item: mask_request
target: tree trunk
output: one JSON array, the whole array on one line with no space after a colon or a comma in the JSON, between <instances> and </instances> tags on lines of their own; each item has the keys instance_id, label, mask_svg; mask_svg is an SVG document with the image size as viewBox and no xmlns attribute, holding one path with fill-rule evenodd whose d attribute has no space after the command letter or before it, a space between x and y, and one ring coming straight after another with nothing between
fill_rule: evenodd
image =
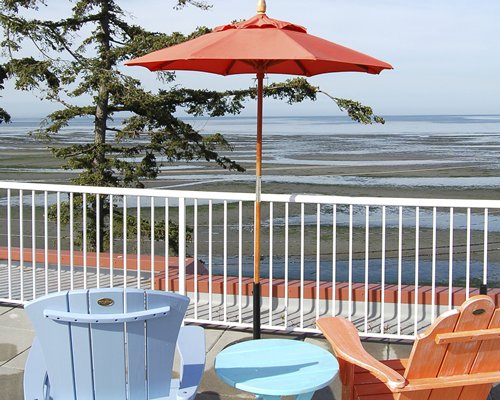
<instances>
[{"instance_id":1,"label":"tree trunk","mask_svg":"<svg viewBox=\"0 0 500 400\"><path fill-rule=\"evenodd\" d=\"M103 167L103 163L105 159L105 154L102 146L106 141L106 127L108 115L109 92L108 81L108 73L112 68L112 64L110 54L110 32L109 9L109 4L107 0L101 1L101 16L100 20L101 36L99 47L99 53L102 64L101 67L99 88L96 100L95 123L95 135L94 142L98 150L97 155L94 161L96 167L99 171Z\"/></svg>"},{"instance_id":2,"label":"tree trunk","mask_svg":"<svg viewBox=\"0 0 500 400\"><path fill-rule=\"evenodd\" d=\"M112 67L112 63L110 55L110 41L109 0L103 0L101 3L101 16L100 21L101 37L98 50L102 64L101 66L99 87L96 101L94 137L94 141L96 150L93 162L97 185L102 186L106 185L106 179L105 175L106 171L106 155L104 145L106 142L106 130L108 114L109 97L108 74ZM105 223L106 218L105 211L108 208L104 206L107 198L99 195L99 200L96 205L96 223L99 217L99 230L97 233L97 244L100 251L104 251Z\"/></svg>"}]
</instances>

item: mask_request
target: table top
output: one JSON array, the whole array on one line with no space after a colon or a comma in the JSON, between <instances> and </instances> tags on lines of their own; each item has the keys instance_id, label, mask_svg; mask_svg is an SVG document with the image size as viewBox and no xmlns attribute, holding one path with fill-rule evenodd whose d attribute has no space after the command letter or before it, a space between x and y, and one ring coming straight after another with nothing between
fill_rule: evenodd
<instances>
[{"instance_id":1,"label":"table top","mask_svg":"<svg viewBox=\"0 0 500 400\"><path fill-rule=\"evenodd\" d=\"M262 339L243 342L228 347L216 356L215 369L218 376L226 383L238 389L257 394L281 396L293 395L312 392L329 384L338 373L338 362L332 354L318 346L297 340L283 339Z\"/></svg>"}]
</instances>

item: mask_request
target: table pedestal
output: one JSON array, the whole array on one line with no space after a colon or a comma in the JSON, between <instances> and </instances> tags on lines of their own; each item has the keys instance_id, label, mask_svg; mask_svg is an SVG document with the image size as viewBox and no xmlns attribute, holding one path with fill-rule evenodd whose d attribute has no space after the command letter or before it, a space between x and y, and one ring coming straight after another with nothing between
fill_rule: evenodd
<instances>
[{"instance_id":1,"label":"table pedestal","mask_svg":"<svg viewBox=\"0 0 500 400\"><path fill-rule=\"evenodd\" d=\"M282 396L262 395L256 395L256 399L259 400L280 400ZM308 393L300 394L296 396L296 400L311 400L315 392L312 392Z\"/></svg>"}]
</instances>

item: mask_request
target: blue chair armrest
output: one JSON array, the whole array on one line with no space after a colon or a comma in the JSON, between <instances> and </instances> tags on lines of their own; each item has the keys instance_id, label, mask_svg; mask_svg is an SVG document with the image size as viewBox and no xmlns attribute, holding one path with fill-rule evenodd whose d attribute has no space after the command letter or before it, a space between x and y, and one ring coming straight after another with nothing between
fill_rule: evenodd
<instances>
[{"instance_id":1,"label":"blue chair armrest","mask_svg":"<svg viewBox=\"0 0 500 400\"><path fill-rule=\"evenodd\" d=\"M203 376L205 365L205 337L203 328L196 326L185 326L180 329L177 345L181 360L180 375L180 385L177 397L180 400L192 399L196 394L199 385Z\"/></svg>"},{"instance_id":2,"label":"blue chair armrest","mask_svg":"<svg viewBox=\"0 0 500 400\"><path fill-rule=\"evenodd\" d=\"M45 361L40 343L37 337L35 337L30 350L26 364L24 374L24 390L25 400L48 400L50 397L50 388Z\"/></svg>"}]
</instances>

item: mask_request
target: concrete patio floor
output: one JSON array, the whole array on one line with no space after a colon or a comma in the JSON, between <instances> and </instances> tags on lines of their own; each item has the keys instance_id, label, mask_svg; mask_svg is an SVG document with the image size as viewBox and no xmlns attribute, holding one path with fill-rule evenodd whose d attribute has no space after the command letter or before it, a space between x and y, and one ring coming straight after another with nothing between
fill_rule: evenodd
<instances>
[{"instance_id":1,"label":"concrete patio floor","mask_svg":"<svg viewBox=\"0 0 500 400\"><path fill-rule=\"evenodd\" d=\"M22 387L24 367L26 360L34 335L33 329L22 307L17 307L0 304L0 400L23 400L23 391ZM233 343L251 338L251 333L228 329L206 327L206 344L207 354L205 374L196 399L201 400L234 399L250 399L255 398L251 394L234 389L225 384L217 378L214 369L215 356L226 347ZM378 359L384 359L408 357L411 347L411 343L372 341L364 341L365 348ZM331 385L315 393L313 400L341 400L340 383L337 377ZM277 337L301 340L315 344L327 349L329 348L325 340L318 336L293 335L289 334L270 333L263 335L264 338ZM500 400L500 387L497 385L490 396L490 400Z\"/></svg>"}]
</instances>

